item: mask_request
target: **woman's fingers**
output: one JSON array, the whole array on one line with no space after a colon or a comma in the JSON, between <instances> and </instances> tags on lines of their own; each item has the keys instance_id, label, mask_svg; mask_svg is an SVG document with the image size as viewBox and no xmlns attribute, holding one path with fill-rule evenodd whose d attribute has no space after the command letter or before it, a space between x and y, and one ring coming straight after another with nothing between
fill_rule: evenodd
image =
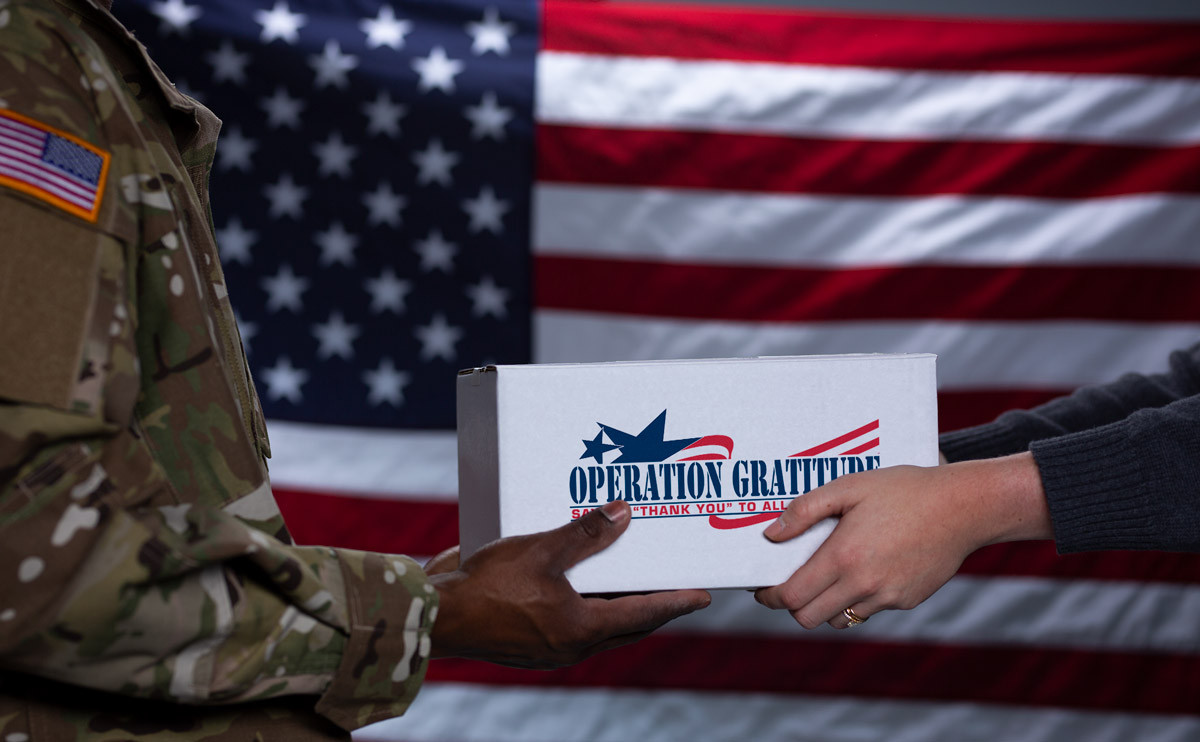
<instances>
[{"instance_id":1,"label":"woman's fingers","mask_svg":"<svg viewBox=\"0 0 1200 742\"><path fill-rule=\"evenodd\" d=\"M843 499L838 496L839 489L832 486L836 483L831 483L809 493L795 498L791 501L785 511L764 530L764 536L773 542L781 542L797 537L825 518L840 515L845 507Z\"/></svg>"}]
</instances>

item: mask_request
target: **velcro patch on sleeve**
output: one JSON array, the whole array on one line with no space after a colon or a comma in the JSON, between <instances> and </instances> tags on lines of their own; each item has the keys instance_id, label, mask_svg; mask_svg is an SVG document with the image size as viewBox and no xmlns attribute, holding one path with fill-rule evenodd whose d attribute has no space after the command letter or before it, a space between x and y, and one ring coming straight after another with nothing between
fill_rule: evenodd
<instances>
[{"instance_id":1,"label":"velcro patch on sleeve","mask_svg":"<svg viewBox=\"0 0 1200 742\"><path fill-rule=\"evenodd\" d=\"M15 189L93 223L97 221L110 159L109 153L72 135L35 120L0 107L0 184Z\"/></svg>"}]
</instances>

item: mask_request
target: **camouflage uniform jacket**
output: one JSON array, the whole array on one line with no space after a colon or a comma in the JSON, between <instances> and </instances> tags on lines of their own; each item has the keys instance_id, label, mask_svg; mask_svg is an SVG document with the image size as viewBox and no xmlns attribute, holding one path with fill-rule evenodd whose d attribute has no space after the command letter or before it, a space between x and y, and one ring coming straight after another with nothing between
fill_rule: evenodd
<instances>
[{"instance_id":1,"label":"camouflage uniform jacket","mask_svg":"<svg viewBox=\"0 0 1200 742\"><path fill-rule=\"evenodd\" d=\"M0 740L292 740L345 738L349 729L401 714L418 691L427 663L437 595L416 563L402 557L292 544L271 494L266 472L267 437L219 267L206 191L220 121L172 87L135 39L95 0L0 0L0 156L0 231ZM73 173L77 186L54 186L48 171ZM29 144L35 161L22 164L18 156Z\"/></svg>"}]
</instances>

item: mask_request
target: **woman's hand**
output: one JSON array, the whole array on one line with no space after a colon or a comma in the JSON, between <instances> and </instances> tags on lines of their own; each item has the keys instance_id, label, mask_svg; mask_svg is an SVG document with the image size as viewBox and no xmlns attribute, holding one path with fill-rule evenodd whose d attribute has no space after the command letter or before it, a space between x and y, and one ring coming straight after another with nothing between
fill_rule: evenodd
<instances>
[{"instance_id":1,"label":"woman's hand","mask_svg":"<svg viewBox=\"0 0 1200 742\"><path fill-rule=\"evenodd\" d=\"M998 542L1053 537L1037 465L1029 452L1006 457L931 467L897 466L841 477L791 502L785 512L765 530L766 537L776 542L794 538L825 517L840 517L838 525L809 561L781 585L756 590L756 599L766 607L789 610L800 625L812 629L825 622L838 629L851 625L845 609L864 619L885 609L911 609L929 597L952 577L968 554L985 545Z\"/></svg>"}]
</instances>

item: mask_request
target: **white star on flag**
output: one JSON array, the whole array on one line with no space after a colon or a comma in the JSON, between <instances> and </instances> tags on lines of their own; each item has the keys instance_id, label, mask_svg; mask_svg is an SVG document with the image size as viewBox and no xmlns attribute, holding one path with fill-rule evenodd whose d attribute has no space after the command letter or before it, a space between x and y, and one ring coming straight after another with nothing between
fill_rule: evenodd
<instances>
[{"instance_id":1,"label":"white star on flag","mask_svg":"<svg viewBox=\"0 0 1200 742\"><path fill-rule=\"evenodd\" d=\"M346 323L341 312L334 311L328 321L314 326L313 333L318 342L317 357L324 359L336 356L348 360L352 360L354 355L353 343L360 333L359 327Z\"/></svg>"},{"instance_id":2,"label":"white star on flag","mask_svg":"<svg viewBox=\"0 0 1200 742\"><path fill-rule=\"evenodd\" d=\"M384 46L397 50L401 49L404 45L405 36L411 31L412 24L405 20L397 19L391 6L386 4L380 8L377 16L373 19L363 19L358 26L367 36L367 46L372 49Z\"/></svg>"},{"instance_id":3,"label":"white star on flag","mask_svg":"<svg viewBox=\"0 0 1200 742\"><path fill-rule=\"evenodd\" d=\"M245 172L251 172L251 157L258 146L256 142L244 135L239 127L231 127L228 132L220 135L217 150L217 166L222 171L235 169Z\"/></svg>"},{"instance_id":4,"label":"white star on flag","mask_svg":"<svg viewBox=\"0 0 1200 742\"><path fill-rule=\"evenodd\" d=\"M259 10L254 13L254 20L263 27L260 39L263 43L269 43L276 39L280 39L292 45L298 41L298 31L306 22L305 14L291 13L287 3L282 0L277 0L270 11Z\"/></svg>"},{"instance_id":5,"label":"white star on flag","mask_svg":"<svg viewBox=\"0 0 1200 742\"><path fill-rule=\"evenodd\" d=\"M293 129L300 129L300 114L306 104L300 99L291 97L285 88L279 86L271 97L262 100L261 105L267 115L267 124L273 128L286 127Z\"/></svg>"},{"instance_id":6,"label":"white star on flag","mask_svg":"<svg viewBox=\"0 0 1200 742\"><path fill-rule=\"evenodd\" d=\"M393 102L387 92L381 90L374 100L364 105L361 109L368 119L367 130L368 134L383 134L393 138L400 134L400 120L407 112L406 107Z\"/></svg>"},{"instance_id":7,"label":"white star on flag","mask_svg":"<svg viewBox=\"0 0 1200 742\"><path fill-rule=\"evenodd\" d=\"M395 407L401 406L404 400L403 390L410 380L410 375L395 368L394 363L390 357L384 357L377 369L363 373L363 379L369 388L368 395L368 402L374 406L387 403Z\"/></svg>"},{"instance_id":8,"label":"white star on flag","mask_svg":"<svg viewBox=\"0 0 1200 742\"><path fill-rule=\"evenodd\" d=\"M347 178L351 175L350 163L357 153L357 148L346 143L339 132L333 132L326 141L314 145L313 151L318 160L318 173L322 176L328 176L335 175Z\"/></svg>"},{"instance_id":9,"label":"white star on flag","mask_svg":"<svg viewBox=\"0 0 1200 742\"><path fill-rule=\"evenodd\" d=\"M422 185L437 183L444 186L450 186L452 182L451 170L458 162L460 158L457 154L445 150L439 139L432 139L424 150L416 152L412 158L418 169L417 182Z\"/></svg>"},{"instance_id":10,"label":"white star on flag","mask_svg":"<svg viewBox=\"0 0 1200 742\"><path fill-rule=\"evenodd\" d=\"M240 86L246 83L246 66L250 63L251 55L237 50L229 39L225 39L218 49L207 54L205 58L213 68L213 81L218 83L228 81Z\"/></svg>"},{"instance_id":11,"label":"white star on flag","mask_svg":"<svg viewBox=\"0 0 1200 742\"><path fill-rule=\"evenodd\" d=\"M440 230L433 230L427 238L417 243L414 248L421 257L421 270L428 272L438 269L448 274L453 271L453 258L457 251L457 247L444 238Z\"/></svg>"},{"instance_id":12,"label":"white star on flag","mask_svg":"<svg viewBox=\"0 0 1200 742\"><path fill-rule=\"evenodd\" d=\"M468 287L466 292L473 302L472 310L475 315L480 316L490 315L502 319L507 315L506 304L509 292L497 286L491 276L485 276L479 283Z\"/></svg>"},{"instance_id":13,"label":"white star on flag","mask_svg":"<svg viewBox=\"0 0 1200 742\"><path fill-rule=\"evenodd\" d=\"M333 40L327 40L322 53L318 55L309 55L308 60L315 73L314 87L318 89L328 86L344 89L348 84L348 73L358 66L358 58L354 55L343 53L337 41Z\"/></svg>"},{"instance_id":14,"label":"white star on flag","mask_svg":"<svg viewBox=\"0 0 1200 742\"><path fill-rule=\"evenodd\" d=\"M470 106L466 108L464 114L472 124L472 139L481 139L489 137L502 141L505 137L505 127L514 114L510 109L499 106L496 94L489 91L483 95L479 106Z\"/></svg>"},{"instance_id":15,"label":"white star on flag","mask_svg":"<svg viewBox=\"0 0 1200 742\"><path fill-rule=\"evenodd\" d=\"M285 309L299 313L302 309L302 294L309 287L309 282L306 278L295 275L290 265L284 264L275 275L264 278L261 285L268 295L266 306L268 311L275 312Z\"/></svg>"},{"instance_id":16,"label":"white star on flag","mask_svg":"<svg viewBox=\"0 0 1200 742\"><path fill-rule=\"evenodd\" d=\"M454 77L462 72L464 66L462 62L449 58L443 47L437 46L432 49L428 57L413 59L412 66L420 75L419 88L422 92L428 92L434 89L438 89L446 93L453 93L455 88Z\"/></svg>"},{"instance_id":17,"label":"white star on flag","mask_svg":"<svg viewBox=\"0 0 1200 742\"><path fill-rule=\"evenodd\" d=\"M386 311L391 311L397 314L403 314L406 308L405 299L411 289L411 285L409 281L399 279L392 268L388 266L378 277L366 279L365 284L366 289L371 296L370 310L374 313L382 313Z\"/></svg>"},{"instance_id":18,"label":"white star on flag","mask_svg":"<svg viewBox=\"0 0 1200 742\"><path fill-rule=\"evenodd\" d=\"M222 260L228 263L238 262L249 266L252 260L251 249L257 238L256 232L246 229L238 216L232 216L223 228L216 231L215 235L217 240L218 249Z\"/></svg>"},{"instance_id":19,"label":"white star on flag","mask_svg":"<svg viewBox=\"0 0 1200 742\"><path fill-rule=\"evenodd\" d=\"M472 52L478 56L490 51L502 56L507 55L510 50L510 37L516 33L515 25L510 23L502 22L495 7L488 7L485 11L485 15L482 21L467 24L467 30L473 39Z\"/></svg>"},{"instance_id":20,"label":"white star on flag","mask_svg":"<svg viewBox=\"0 0 1200 742\"><path fill-rule=\"evenodd\" d=\"M358 239L355 235L348 233L342 223L338 221L333 223L326 231L318 233L313 237L321 252L320 261L321 265L331 265L335 263L340 263L348 267L352 267L354 263L353 251L357 247Z\"/></svg>"},{"instance_id":21,"label":"white star on flag","mask_svg":"<svg viewBox=\"0 0 1200 742\"><path fill-rule=\"evenodd\" d=\"M417 327L415 331L422 345L420 353L422 359L429 360L439 357L447 361L454 361L455 345L462 335L462 330L449 324L443 314L436 314L430 324Z\"/></svg>"},{"instance_id":22,"label":"white star on flag","mask_svg":"<svg viewBox=\"0 0 1200 742\"><path fill-rule=\"evenodd\" d=\"M290 173L284 173L278 181L265 187L264 194L270 202L269 215L275 218L289 217L300 219L302 215L302 204L308 193L308 189L295 183Z\"/></svg>"},{"instance_id":23,"label":"white star on flag","mask_svg":"<svg viewBox=\"0 0 1200 742\"><path fill-rule=\"evenodd\" d=\"M498 199L490 186L485 186L481 191L478 197L464 201L462 205L470 217L469 226L470 231L474 233L486 230L499 235L503 232L502 218L509 208L507 202Z\"/></svg>"},{"instance_id":24,"label":"white star on flag","mask_svg":"<svg viewBox=\"0 0 1200 742\"><path fill-rule=\"evenodd\" d=\"M390 183L382 180L374 191L364 195L363 202L368 211L367 221L371 226L384 224L397 228L401 223L401 212L407 202L406 198L395 193Z\"/></svg>"},{"instance_id":25,"label":"white star on flag","mask_svg":"<svg viewBox=\"0 0 1200 742\"><path fill-rule=\"evenodd\" d=\"M202 11L198 5L188 5L182 0L166 0L162 2L156 2L151 7L151 12L161 20L161 29L164 34L174 32L186 35L191 24L202 15Z\"/></svg>"},{"instance_id":26,"label":"white star on flag","mask_svg":"<svg viewBox=\"0 0 1200 742\"><path fill-rule=\"evenodd\" d=\"M289 358L285 356L279 358L274 366L264 370L263 378L268 388L267 393L269 398L273 400L285 399L294 404L302 404L303 398L301 388L308 379L309 375L305 370L294 368Z\"/></svg>"}]
</instances>

